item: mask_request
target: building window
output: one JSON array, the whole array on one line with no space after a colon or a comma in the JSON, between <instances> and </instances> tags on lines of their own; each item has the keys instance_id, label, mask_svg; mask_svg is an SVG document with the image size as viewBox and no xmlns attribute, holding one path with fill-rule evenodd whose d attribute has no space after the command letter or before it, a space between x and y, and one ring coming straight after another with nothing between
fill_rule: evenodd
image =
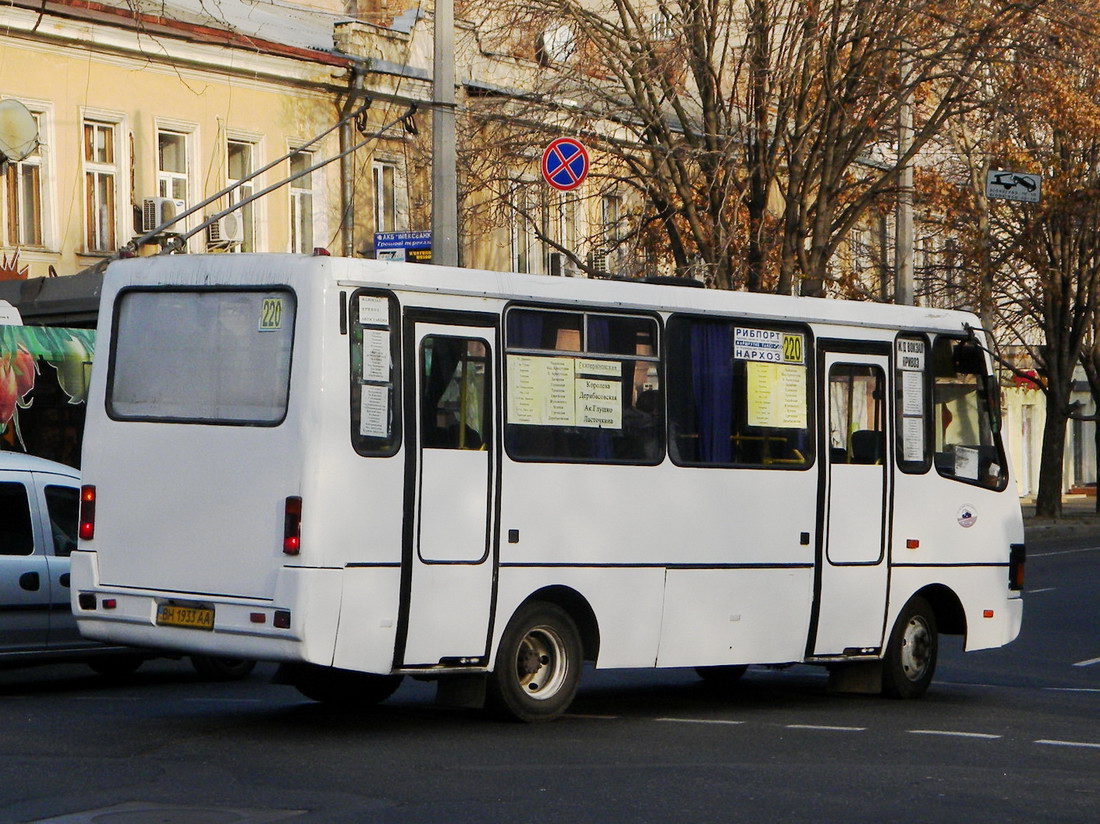
<instances>
[{"instance_id":1,"label":"building window","mask_svg":"<svg viewBox=\"0 0 1100 824\"><path fill-rule=\"evenodd\" d=\"M302 254L311 252L314 247L314 204L315 200L314 181L315 172L308 171L313 164L313 152L300 150L290 157L290 171L293 178L290 184L291 204L291 252Z\"/></svg>"},{"instance_id":2,"label":"building window","mask_svg":"<svg viewBox=\"0 0 1100 824\"><path fill-rule=\"evenodd\" d=\"M85 187L85 249L90 252L110 252L116 248L117 207L116 203L118 174L116 140L117 125L111 123L85 121L83 125L83 152Z\"/></svg>"},{"instance_id":3,"label":"building window","mask_svg":"<svg viewBox=\"0 0 1100 824\"><path fill-rule=\"evenodd\" d=\"M510 198L513 219L510 225L510 239L512 266L514 272L543 274L546 270L545 259L545 246L539 239L539 229L541 225L544 236L548 220L547 205L541 196L541 189L528 180L513 185Z\"/></svg>"},{"instance_id":4,"label":"building window","mask_svg":"<svg viewBox=\"0 0 1100 824\"><path fill-rule=\"evenodd\" d=\"M609 194L601 196L601 235L602 247L600 251L604 260L604 266L603 271L614 274L618 272L620 268L619 264L621 257L620 246L625 236L625 226L622 211L622 196Z\"/></svg>"},{"instance_id":5,"label":"building window","mask_svg":"<svg viewBox=\"0 0 1100 824\"><path fill-rule=\"evenodd\" d=\"M227 145L227 184L237 186L229 194L229 205L232 206L252 196L255 191L254 180L246 180L255 170L255 157L256 147L254 143L241 140L228 140ZM250 202L235 210L243 226L243 240L234 250L242 252L256 252L254 202Z\"/></svg>"},{"instance_id":6,"label":"building window","mask_svg":"<svg viewBox=\"0 0 1100 824\"><path fill-rule=\"evenodd\" d=\"M4 171L7 206L7 239L9 245L18 247L43 246L43 160L41 146L36 146L33 152L21 161L9 163ZM33 112L33 116L41 134L42 118L41 113Z\"/></svg>"},{"instance_id":7,"label":"building window","mask_svg":"<svg viewBox=\"0 0 1100 824\"><path fill-rule=\"evenodd\" d=\"M372 165L373 193L375 232L392 232L397 230L398 222L397 193L397 166L391 163L374 161Z\"/></svg>"},{"instance_id":8,"label":"building window","mask_svg":"<svg viewBox=\"0 0 1100 824\"><path fill-rule=\"evenodd\" d=\"M158 131L158 193L160 197L178 199L188 202L189 163L188 158L188 134L174 131Z\"/></svg>"}]
</instances>

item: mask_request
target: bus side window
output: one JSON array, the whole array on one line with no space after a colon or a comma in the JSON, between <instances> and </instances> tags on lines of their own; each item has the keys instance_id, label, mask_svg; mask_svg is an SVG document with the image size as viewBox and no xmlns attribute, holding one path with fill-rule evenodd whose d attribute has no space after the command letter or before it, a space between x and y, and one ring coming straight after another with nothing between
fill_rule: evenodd
<instances>
[{"instance_id":1,"label":"bus side window","mask_svg":"<svg viewBox=\"0 0 1100 824\"><path fill-rule=\"evenodd\" d=\"M489 385L487 368L488 358L487 348L482 340L432 336L423 340L421 360L422 377L421 426L423 447L431 448L477 450L487 448L489 444Z\"/></svg>"},{"instance_id":2,"label":"bus side window","mask_svg":"<svg viewBox=\"0 0 1100 824\"><path fill-rule=\"evenodd\" d=\"M756 467L779 469L803 469L812 465L814 456L809 385L812 341L806 327L776 325L734 320L675 316L668 321L669 381L669 443L672 460L679 465Z\"/></svg>"},{"instance_id":3,"label":"bus side window","mask_svg":"<svg viewBox=\"0 0 1100 824\"><path fill-rule=\"evenodd\" d=\"M928 344L924 335L904 335L897 338L895 349L895 407L896 461L900 471L911 474L923 474L930 468L931 458L928 445L931 441L932 417L930 413L929 393Z\"/></svg>"}]
</instances>

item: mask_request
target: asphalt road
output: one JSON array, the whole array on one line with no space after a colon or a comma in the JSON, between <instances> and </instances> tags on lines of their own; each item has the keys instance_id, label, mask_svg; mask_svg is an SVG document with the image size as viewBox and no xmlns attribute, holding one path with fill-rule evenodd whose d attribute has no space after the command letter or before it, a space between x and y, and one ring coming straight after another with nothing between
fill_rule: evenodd
<instances>
[{"instance_id":1,"label":"asphalt road","mask_svg":"<svg viewBox=\"0 0 1100 824\"><path fill-rule=\"evenodd\" d=\"M366 713L336 712L307 701L290 688L269 684L270 666L241 683L203 684L185 662L153 661L124 683L112 683L76 664L0 672L0 822L48 821L69 824L219 824L223 822L377 822L384 824L483 822L899 822L1095 823L1100 815L1100 535L1031 542L1023 635L1006 649L965 655L956 643L945 643L935 684L924 700L913 702L827 694L824 675L814 668L752 669L736 690L719 695L685 671L588 672L571 714L555 723L531 726L494 721L477 712L436 708L431 685L410 680L383 706Z\"/></svg>"}]
</instances>

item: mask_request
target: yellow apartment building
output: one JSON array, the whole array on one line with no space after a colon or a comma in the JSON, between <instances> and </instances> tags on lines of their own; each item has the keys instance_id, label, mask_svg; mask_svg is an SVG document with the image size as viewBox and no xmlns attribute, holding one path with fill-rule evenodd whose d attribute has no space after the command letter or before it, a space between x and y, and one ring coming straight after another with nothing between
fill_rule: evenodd
<instances>
[{"instance_id":1,"label":"yellow apartment building","mask_svg":"<svg viewBox=\"0 0 1100 824\"><path fill-rule=\"evenodd\" d=\"M323 246L339 254L370 254L374 232L410 228L410 212L425 200L409 201L409 163L420 147L400 120L412 101L430 100L428 75L385 60L367 61L339 50L348 27L372 29L396 52L410 35L360 22L337 11L335 2L319 2L313 7L243 2L204 4L197 0L45 0L15 0L0 7L0 97L22 101L38 123L39 145L32 154L4 169L2 247L8 261L18 251L18 267L31 277L83 273L180 212L200 207L144 246L138 253L154 252L173 234L192 234L183 245L189 253L237 251L304 252ZM206 219L238 203L241 207L199 232ZM334 125L369 101L371 106L341 128ZM202 205L235 182L234 189Z\"/></svg>"}]
</instances>

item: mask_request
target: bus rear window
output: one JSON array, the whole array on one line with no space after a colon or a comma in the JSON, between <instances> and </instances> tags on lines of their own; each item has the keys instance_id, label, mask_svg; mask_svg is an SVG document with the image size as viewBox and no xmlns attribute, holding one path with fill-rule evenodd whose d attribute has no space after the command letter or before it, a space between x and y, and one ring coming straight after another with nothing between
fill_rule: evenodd
<instances>
[{"instance_id":1,"label":"bus rear window","mask_svg":"<svg viewBox=\"0 0 1100 824\"><path fill-rule=\"evenodd\" d=\"M296 304L292 293L284 289L261 290L134 290L121 293L117 304L108 388L108 413L116 419L147 420L232 425L277 425L286 416Z\"/></svg>"}]
</instances>

